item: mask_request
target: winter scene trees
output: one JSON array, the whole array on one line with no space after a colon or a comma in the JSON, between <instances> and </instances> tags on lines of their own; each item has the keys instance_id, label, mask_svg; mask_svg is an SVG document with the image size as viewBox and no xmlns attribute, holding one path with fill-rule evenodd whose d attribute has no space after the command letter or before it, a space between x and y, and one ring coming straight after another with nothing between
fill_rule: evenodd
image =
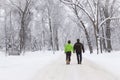
<instances>
[{"instance_id":1,"label":"winter scene trees","mask_svg":"<svg viewBox=\"0 0 120 80\"><path fill-rule=\"evenodd\" d=\"M103 67L107 69L110 64L109 64L105 66L102 65L106 64L110 62L104 58L110 59L113 61L118 61L118 57L120 57L119 51L120 51L120 16L120 1L118 0L0 0L0 70L2 70L0 74L4 74L4 69L2 67L6 66L9 67L15 64L16 65L23 65L21 61L25 60L26 66L23 67L29 67L27 66L33 64L29 62L32 61L36 66L39 65L38 67L34 67L34 70L30 73L34 72L36 75L35 71L39 70L40 66L42 67L56 60L55 64L57 64L46 69L50 72L54 67L57 71L57 67L56 65L64 65L60 63L64 63L64 57L61 58L61 56L65 56L64 54L64 47L68 40L71 40L71 44L75 43L77 39L80 39L80 41L84 46L85 50L85 54L83 54L84 59L82 69L88 69L88 67L83 67L84 66L98 65ZM71 74L73 68L74 70L73 64L70 70L71 70L71 73L68 68L69 75L66 71L67 77L62 80L77 80L81 77L75 76L78 74L77 73L81 74L83 73L73 71L76 75L73 75L78 78L71 77L73 78L68 78L72 73ZM115 78L107 76L105 80L119 80L120 78L116 78L116 74L115 72L114 77ZM61 79L59 76L55 77L56 80L61 80L63 76L60 72L59 70L58 71L61 75ZM61 66L58 68L62 71L62 70L66 69L66 64L65 66ZM49 80L55 80L50 78L48 78L44 79L43 77L39 77L39 79ZM0 76L0 80L8 80L9 78L8 79ZM108 72L114 73L113 69L108 69ZM104 74L103 73L102 78L97 79L98 77L95 79L90 79L93 80L100 80L103 78ZM24 79L19 78L21 79L19 80L29 80L31 79L25 77ZM31 70L34 66L30 67L26 73ZM73 55L73 61L71 64L76 62ZM42 62L42 59L43 61L42 66L38 64L38 63ZM63 60L61 61L57 60L59 57ZM17 79L16 78L12 79L12 77L10 80L19 79L18 78L17 76ZM40 74L46 72L42 71L41 70ZM44 60L44 59L48 58L49 61ZM101 58L106 61L105 62L100 59ZM84 78L81 80L89 80ZM18 59L18 62L13 61ZM113 65L120 66L114 63ZM102 74L100 71L100 73L95 71L97 73ZM49 77L53 76L54 75L49 75ZM97 66L93 66L97 68L99 67ZM56 74L54 70L53 74ZM87 72L83 72L84 75ZM32 79L34 76L32 75L34 74L29 74L33 76ZM92 72L92 69L89 70ZM8 70L9 71L8 73L12 71ZM60 68L61 67L63 67L63 69ZM47 57L50 56L49 58ZM25 70L24 68L23 71ZM118 72L117 75L119 74ZM85 65L84 64L85 61Z\"/></svg>"},{"instance_id":2,"label":"winter scene trees","mask_svg":"<svg viewBox=\"0 0 120 80\"><path fill-rule=\"evenodd\" d=\"M83 43L85 44L87 50L88 49L92 54L94 49L98 50L97 51L97 54L102 52L105 51L110 52L113 50L119 50L119 44L118 46L119 40L119 29L119 1L117 0L105 0L101 1L97 0L44 0L14 0L9 0L3 1L1 0L0 7L0 14L1 34L0 36L1 40L0 45L2 50L5 50L7 55L8 54L12 53L19 54L23 53L26 51L47 50L54 50L54 51L58 50L62 50L65 43L67 39L71 39L74 42L76 38L80 38Z\"/></svg>"}]
</instances>

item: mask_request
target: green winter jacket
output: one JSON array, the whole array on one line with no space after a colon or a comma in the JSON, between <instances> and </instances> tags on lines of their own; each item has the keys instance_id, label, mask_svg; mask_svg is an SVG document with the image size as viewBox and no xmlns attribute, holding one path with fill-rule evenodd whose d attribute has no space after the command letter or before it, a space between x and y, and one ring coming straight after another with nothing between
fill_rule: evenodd
<instances>
[{"instance_id":1,"label":"green winter jacket","mask_svg":"<svg viewBox=\"0 0 120 80\"><path fill-rule=\"evenodd\" d=\"M66 53L69 52L73 52L73 45L71 44L66 44L64 48L64 52Z\"/></svg>"}]
</instances>

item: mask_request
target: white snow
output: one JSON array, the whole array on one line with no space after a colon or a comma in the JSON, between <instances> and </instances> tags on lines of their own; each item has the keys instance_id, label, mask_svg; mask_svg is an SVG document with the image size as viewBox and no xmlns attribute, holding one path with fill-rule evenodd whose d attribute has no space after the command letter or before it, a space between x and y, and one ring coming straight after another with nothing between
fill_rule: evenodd
<instances>
[{"instance_id":1,"label":"white snow","mask_svg":"<svg viewBox=\"0 0 120 80\"><path fill-rule=\"evenodd\" d=\"M99 66L99 68L103 69L111 73L120 79L120 61L119 63L120 59L120 51L114 51L110 53L105 53L99 54L97 55L96 53L90 54L92 55L88 54L84 54L84 57L90 61L94 63L98 66ZM88 53L87 51L86 53Z\"/></svg>"},{"instance_id":2,"label":"white snow","mask_svg":"<svg viewBox=\"0 0 120 80\"><path fill-rule=\"evenodd\" d=\"M30 80L39 69L44 67L46 65L50 63L56 59L57 59L57 58L59 54L53 54L53 53L48 51L46 52L42 51L44 52L38 52L30 53L30 52L25 54L24 56L4 56L1 52L0 55L0 80Z\"/></svg>"},{"instance_id":3,"label":"white snow","mask_svg":"<svg viewBox=\"0 0 120 80\"><path fill-rule=\"evenodd\" d=\"M83 55L83 62L82 66L78 66L78 65L75 59L72 58L72 62L71 62L70 66L66 66L64 61L65 56L63 52L56 52L56 54L51 53L53 52L47 51L39 51L35 52L28 52L23 56L24 55L18 56L6 56L2 55L5 53L1 52L0 53L0 80L31 80L36 74L38 75L40 75L36 73L42 73L47 74L43 71L45 70L40 70L46 68L46 72L50 70L48 69L53 69L53 66L50 64L54 64L55 61L59 61L59 63L55 64L57 72L60 74L64 74L66 73L62 73L62 69L64 71L66 68L69 73L69 74L66 75L71 75L76 76L76 75L80 76L77 73L83 72L84 74L88 74L89 76L90 72L89 71L85 71L86 73L85 73L84 72L84 69L88 69L90 68L88 64L91 63L93 63L90 65L94 65L93 64L100 68L102 69L100 70L105 70L112 74L112 75L116 76L118 80L120 79L120 62L120 53L119 51L115 51L111 53L96 54L95 53L90 55L90 54L87 53L89 52L85 52ZM56 75L53 70L53 72L47 72L50 73L52 77L52 75ZM85 63L85 66L84 64L84 60L86 59L90 62ZM59 79L57 80L61 79L60 77L60 75L58 75ZM76 73L76 74L72 74L72 69L73 71L73 73ZM79 77L75 79L76 80L80 79L79 78ZM94 74L96 73L91 73L91 74L95 75ZM65 75L61 75L63 78L64 76ZM90 70L90 71L94 71L95 72L94 70ZM60 61L60 57L62 57L61 59ZM49 66L47 65L51 65L51 67ZM57 70L57 68L59 69L61 70ZM70 79L68 78L66 77L66 79ZM52 79L47 79L50 80ZM77 72L75 71L79 71ZM85 76L87 75L83 75ZM45 80L44 78L43 80ZM73 58L73 55L72 56ZM85 67L86 66L88 67ZM52 73L54 74L51 74Z\"/></svg>"}]
</instances>

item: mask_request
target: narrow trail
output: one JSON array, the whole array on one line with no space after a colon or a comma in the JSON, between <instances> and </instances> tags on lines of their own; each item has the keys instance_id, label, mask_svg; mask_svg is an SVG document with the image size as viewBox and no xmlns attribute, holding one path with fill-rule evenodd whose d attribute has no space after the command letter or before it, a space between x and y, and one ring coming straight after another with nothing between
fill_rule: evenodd
<instances>
[{"instance_id":1,"label":"narrow trail","mask_svg":"<svg viewBox=\"0 0 120 80\"><path fill-rule=\"evenodd\" d=\"M37 74L36 74L32 80L117 80L116 78L107 72L98 68L94 66L95 67L91 66L95 64L90 63L90 62L83 58L83 63L81 64L77 64L76 58L75 54L73 54L71 59L71 63L70 65L66 65L65 62L65 55L61 55L59 59L58 59L52 63L39 70Z\"/></svg>"}]
</instances>

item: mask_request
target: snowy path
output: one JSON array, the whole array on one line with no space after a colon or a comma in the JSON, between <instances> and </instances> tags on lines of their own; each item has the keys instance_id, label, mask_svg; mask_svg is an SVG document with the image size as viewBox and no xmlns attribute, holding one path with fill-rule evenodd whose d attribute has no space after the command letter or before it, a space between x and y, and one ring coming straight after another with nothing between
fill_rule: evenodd
<instances>
[{"instance_id":1,"label":"snowy path","mask_svg":"<svg viewBox=\"0 0 120 80\"><path fill-rule=\"evenodd\" d=\"M37 74L32 80L117 80L114 76L104 70L102 70L94 66L93 65L95 64L91 63L85 59L84 60L82 65L79 64L79 66L76 62L76 58L75 54L73 55L72 56L72 60L70 65L66 65L64 59L65 61L65 55L63 55L58 59L54 62L39 70Z\"/></svg>"}]
</instances>

